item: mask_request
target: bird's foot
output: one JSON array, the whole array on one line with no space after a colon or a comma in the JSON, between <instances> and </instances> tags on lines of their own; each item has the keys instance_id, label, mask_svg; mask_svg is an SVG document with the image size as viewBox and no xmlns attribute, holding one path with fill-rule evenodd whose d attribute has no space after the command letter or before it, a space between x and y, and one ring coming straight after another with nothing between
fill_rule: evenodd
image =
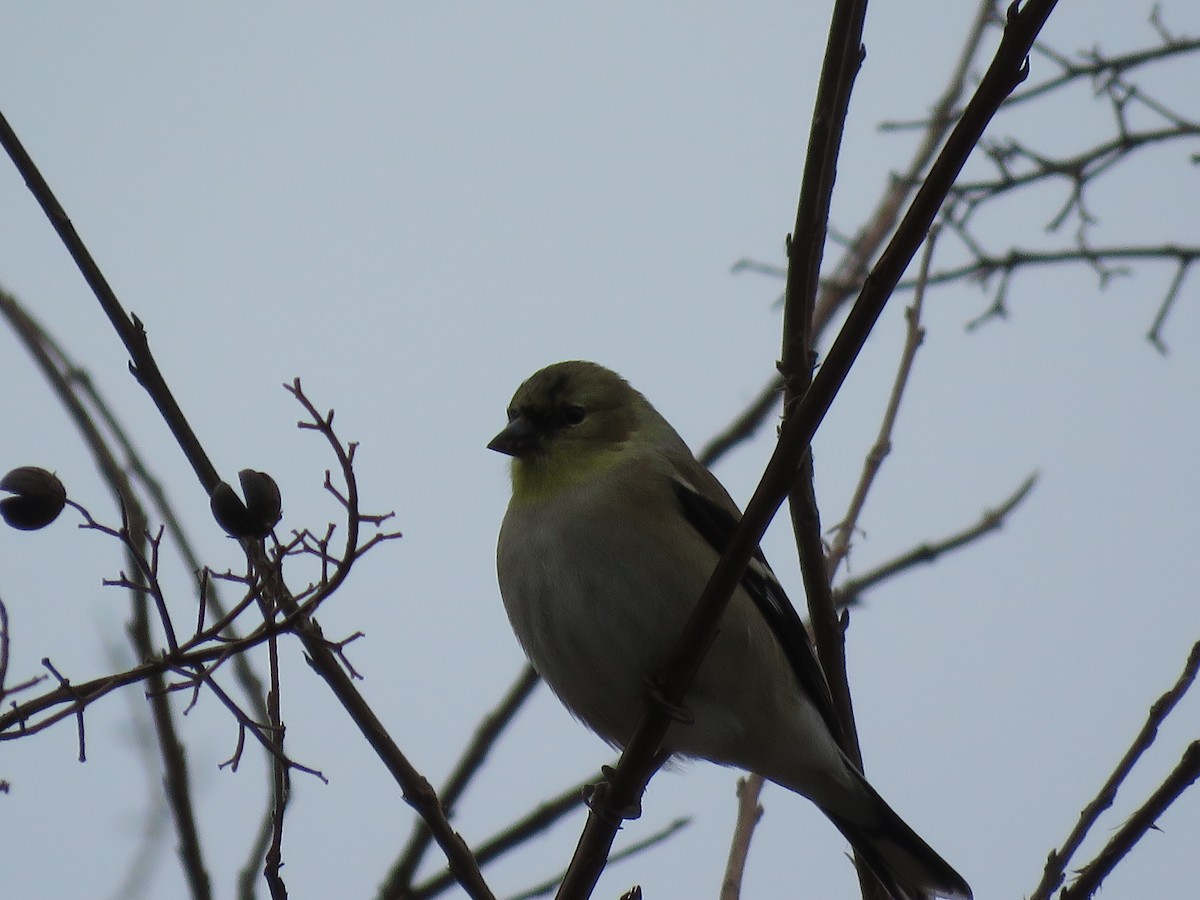
<instances>
[{"instance_id":1,"label":"bird's foot","mask_svg":"<svg viewBox=\"0 0 1200 900\"><path fill-rule=\"evenodd\" d=\"M687 707L668 700L658 685L651 684L649 688L649 695L652 701L656 704L673 720L681 724L688 725L694 724L694 716Z\"/></svg>"},{"instance_id":2,"label":"bird's foot","mask_svg":"<svg viewBox=\"0 0 1200 900\"><path fill-rule=\"evenodd\" d=\"M611 767L606 765L601 768L603 780L595 784L586 785L583 790L583 798L585 803L592 812L601 818L610 819L614 817L619 821L639 819L642 813L640 798L621 808L615 809L611 807L609 796L611 792L613 777L616 771Z\"/></svg>"}]
</instances>

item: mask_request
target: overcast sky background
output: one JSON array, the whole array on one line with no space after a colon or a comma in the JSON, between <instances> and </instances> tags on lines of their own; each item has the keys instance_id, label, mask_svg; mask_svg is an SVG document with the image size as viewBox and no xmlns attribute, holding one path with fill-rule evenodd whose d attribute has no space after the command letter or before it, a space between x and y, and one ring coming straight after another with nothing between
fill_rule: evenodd
<instances>
[{"instance_id":1,"label":"overcast sky background","mask_svg":"<svg viewBox=\"0 0 1200 900\"><path fill-rule=\"evenodd\" d=\"M321 528L338 511L319 486L332 460L280 384L299 375L318 407L336 407L339 433L360 443L359 474L368 507L395 511L405 539L374 551L319 617L329 637L367 633L351 650L367 696L410 758L435 784L522 663L494 586L494 540L508 493L506 461L485 449L518 382L555 359L592 358L628 376L697 448L722 427L766 382L778 353L778 282L729 270L745 255L780 264L795 203L828 13L825 4L270 3L242 5L7 3L0 11L0 103L126 306L144 321L164 374L225 478L248 466L272 472L284 491L284 528ZM1150 267L1099 292L1094 276L1077 267L1016 279L1009 320L964 331L990 300L965 286L930 295L923 345L889 458L862 521L851 572L969 524L1037 469L1042 482L999 535L873 592L849 629L850 672L868 774L883 796L988 899L1024 896L1200 636L1196 576L1200 297L1193 277L1168 323L1164 358L1143 339L1172 272ZM185 896L171 834L146 843L141 834L158 776L140 743L146 706L134 687L88 709L88 763L79 765L73 724L0 746L0 868L8 897L111 897L137 856L153 871L145 897ZM282 698L290 753L331 780L297 776L285 834L286 877L293 898L372 897L413 818L384 770L289 640ZM21 298L110 395L215 569L238 565L236 547L211 523L204 495L147 398L127 374L124 350L17 174L0 163L0 284ZM122 666L127 597L100 584L124 565L115 545L66 517L42 533L0 532L0 588L12 632L11 682L39 672L43 656L76 681ZM912 136L878 134L879 120L922 116L950 70L973 3L873 3L834 204L834 226L849 233L911 151ZM652 899L716 896L733 819L735 773L705 764L660 774L621 840L636 840L683 814L695 823L653 854L609 868L595 896L613 898L637 882ZM472 844L612 758L542 689L498 750L454 822ZM228 898L266 797L260 757L249 751L238 774L216 768L235 749L236 726L211 695L183 721L210 870L219 896ZM75 499L114 524L118 516L72 428L15 339L0 331L0 470L32 463L56 470ZM771 787L750 858L746 897L856 897L841 837L807 801ZM886 313L815 443L818 491L827 525L840 519L879 420L903 339L902 297ZM1124 166L1093 197L1097 243L1166 240L1197 244L1198 177L1179 147ZM1188 794L1107 883L1105 898L1193 898L1200 795ZM1063 2L1045 35L1056 49L1123 51L1153 43L1147 5ZM1109 117L1083 88L1061 101L998 119L992 130L1056 152L1082 149L1108 128ZM1095 850L1197 738L1198 697L1186 699L1086 849ZM548 877L568 861L584 813L486 873L501 896ZM987 226L993 249L1063 242L1043 229L1064 195L1052 191L1004 206ZM736 499L745 502L771 449L772 427L716 469ZM1146 85L1196 119L1196 59L1159 70ZM786 585L802 599L788 528L781 518L764 545ZM173 610L192 621L187 575L167 553ZM1164 20L1178 32L1200 32L1200 7L1165 2Z\"/></svg>"}]
</instances>

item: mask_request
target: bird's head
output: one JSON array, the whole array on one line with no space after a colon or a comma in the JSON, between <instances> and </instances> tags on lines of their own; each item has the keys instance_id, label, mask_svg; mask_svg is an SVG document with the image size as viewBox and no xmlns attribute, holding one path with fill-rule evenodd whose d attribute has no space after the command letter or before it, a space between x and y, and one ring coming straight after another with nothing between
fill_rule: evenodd
<instances>
[{"instance_id":1,"label":"bird's head","mask_svg":"<svg viewBox=\"0 0 1200 900\"><path fill-rule=\"evenodd\" d=\"M656 417L647 401L616 373L592 362L570 361L551 365L533 374L518 388L508 407L508 425L488 443L489 448L513 457L514 495L530 497L560 490L608 468L617 461L643 425L647 412Z\"/></svg>"}]
</instances>

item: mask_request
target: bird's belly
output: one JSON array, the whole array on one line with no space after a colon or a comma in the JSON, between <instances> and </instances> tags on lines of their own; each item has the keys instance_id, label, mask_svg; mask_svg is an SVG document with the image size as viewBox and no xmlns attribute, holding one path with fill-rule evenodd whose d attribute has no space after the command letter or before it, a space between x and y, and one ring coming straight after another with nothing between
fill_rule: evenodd
<instances>
[{"instance_id":1,"label":"bird's belly","mask_svg":"<svg viewBox=\"0 0 1200 900\"><path fill-rule=\"evenodd\" d=\"M647 688L683 629L689 609L672 605L667 598L680 596L680 586L660 584L652 573L665 569L659 565L646 566L648 550L628 541L609 547L556 537L534 547L508 548L502 537L500 555L509 550L522 554L522 565L501 565L501 592L512 627L528 658L560 700L579 718L612 744L625 744L644 713ZM682 588L698 598L703 583Z\"/></svg>"},{"instance_id":2,"label":"bird's belly","mask_svg":"<svg viewBox=\"0 0 1200 900\"><path fill-rule=\"evenodd\" d=\"M645 712L647 694L674 649L710 573L670 556L670 550L653 536L615 528L591 532L609 535L603 544L572 532L572 521L556 532L552 516L542 516L536 524L527 520L514 529L507 518L499 544L501 592L512 627L530 661L565 706L609 743L626 745ZM772 745L801 766L811 750L823 757L825 750L806 747L814 726L823 729L815 709L800 697L796 682L764 623L755 617L727 617L683 701L683 720L672 725L663 743L667 750L774 775L777 761L764 758ZM521 545L511 542L511 534L522 534ZM733 602L751 603L744 595ZM751 634L747 621L760 630Z\"/></svg>"}]
</instances>

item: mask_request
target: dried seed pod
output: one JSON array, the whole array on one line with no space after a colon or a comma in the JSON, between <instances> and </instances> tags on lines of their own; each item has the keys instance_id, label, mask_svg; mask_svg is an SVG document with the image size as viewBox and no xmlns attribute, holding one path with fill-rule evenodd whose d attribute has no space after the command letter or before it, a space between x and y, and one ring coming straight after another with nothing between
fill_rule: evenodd
<instances>
[{"instance_id":1,"label":"dried seed pod","mask_svg":"<svg viewBox=\"0 0 1200 900\"><path fill-rule=\"evenodd\" d=\"M0 515L9 526L22 530L38 530L53 522L63 510L67 496L65 488L56 475L40 467L25 466L11 470L0 479L0 489L13 494L0 500Z\"/></svg>"},{"instance_id":2,"label":"dried seed pod","mask_svg":"<svg viewBox=\"0 0 1200 900\"><path fill-rule=\"evenodd\" d=\"M238 538L262 539L267 536L281 517L281 495L277 485L271 476L263 472L243 468L239 473L239 479L246 501L242 500L227 483L221 482L214 490L210 499L211 508L217 522L228 535Z\"/></svg>"},{"instance_id":3,"label":"dried seed pod","mask_svg":"<svg viewBox=\"0 0 1200 900\"><path fill-rule=\"evenodd\" d=\"M277 484L271 476L264 472L247 469L239 471L239 479L245 499L247 510L252 520L263 529L262 536L268 534L279 521L281 517L281 493Z\"/></svg>"}]
</instances>

